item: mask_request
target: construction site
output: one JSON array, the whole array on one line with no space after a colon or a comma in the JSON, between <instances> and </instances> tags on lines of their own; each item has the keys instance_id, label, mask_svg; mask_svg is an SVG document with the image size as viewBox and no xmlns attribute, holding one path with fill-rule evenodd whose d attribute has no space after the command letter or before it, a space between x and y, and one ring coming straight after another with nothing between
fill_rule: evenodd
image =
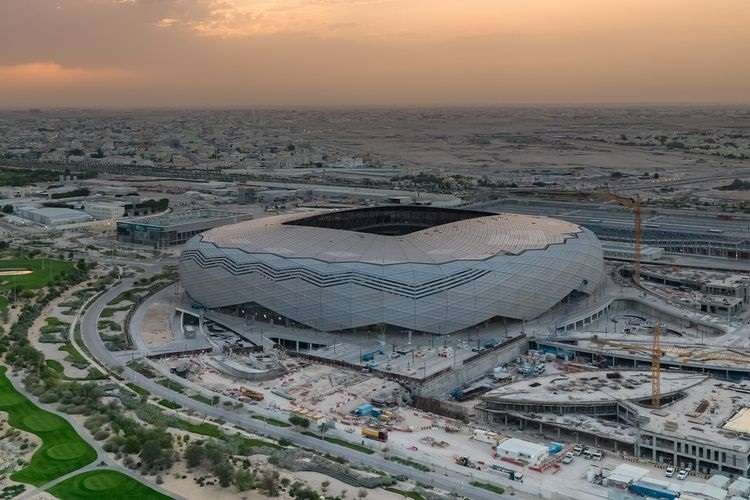
<instances>
[{"instance_id":1,"label":"construction site","mask_svg":"<svg viewBox=\"0 0 750 500\"><path fill-rule=\"evenodd\" d=\"M636 238L630 259L603 262L603 284L591 295L576 294L530 321L495 320L447 335L397 330L386 325L336 332L314 330L259 306L241 306L254 312L238 317L237 310L200 308L178 284L164 289L140 302L125 326L138 352L123 354L141 358L168 384L177 385L192 398L215 398L250 409L274 426L295 417L310 423L309 432L387 452L430 467L474 469L527 493L545 495L545 489L572 498L607 498L614 487L638 498L644 487L660 490L655 498L697 498L723 500L731 486L703 488L718 475L736 482L750 474L750 349L747 306L750 278L746 273L641 262L641 240ZM636 229L641 227L639 199L607 198L631 211ZM639 474L620 467L636 463ZM708 307L709 302L730 307Z\"/></svg>"}]
</instances>

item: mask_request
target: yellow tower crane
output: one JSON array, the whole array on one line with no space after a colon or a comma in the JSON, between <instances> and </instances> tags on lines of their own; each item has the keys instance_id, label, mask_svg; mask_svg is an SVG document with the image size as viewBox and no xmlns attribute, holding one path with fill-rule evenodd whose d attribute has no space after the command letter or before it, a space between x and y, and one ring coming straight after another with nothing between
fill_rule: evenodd
<instances>
[{"instance_id":1,"label":"yellow tower crane","mask_svg":"<svg viewBox=\"0 0 750 500\"><path fill-rule=\"evenodd\" d=\"M640 286L641 243L642 237L642 214L640 198L637 194L632 198L619 195L609 192L597 192L596 194L608 200L613 201L625 208L632 210L634 217L634 253L633 280L636 286Z\"/></svg>"},{"instance_id":2,"label":"yellow tower crane","mask_svg":"<svg viewBox=\"0 0 750 500\"><path fill-rule=\"evenodd\" d=\"M661 324L657 322L652 332L652 342L651 357L652 362L651 371L652 393L651 403L653 408L657 408L660 407L661 399L661 390L660 386L661 368L660 364L662 353L660 342L661 330Z\"/></svg>"}]
</instances>

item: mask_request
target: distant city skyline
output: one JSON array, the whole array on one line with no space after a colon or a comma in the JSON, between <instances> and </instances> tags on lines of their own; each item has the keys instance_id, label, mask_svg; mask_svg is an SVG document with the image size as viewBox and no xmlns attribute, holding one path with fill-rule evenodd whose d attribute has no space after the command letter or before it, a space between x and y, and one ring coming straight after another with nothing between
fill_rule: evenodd
<instances>
[{"instance_id":1,"label":"distant city skyline","mask_svg":"<svg viewBox=\"0 0 750 500\"><path fill-rule=\"evenodd\" d=\"M57 107L164 107L490 105L537 104L638 104L661 103L690 104L750 104L749 10L747 0L179 0L3 0L0 9L0 108Z\"/></svg>"}]
</instances>

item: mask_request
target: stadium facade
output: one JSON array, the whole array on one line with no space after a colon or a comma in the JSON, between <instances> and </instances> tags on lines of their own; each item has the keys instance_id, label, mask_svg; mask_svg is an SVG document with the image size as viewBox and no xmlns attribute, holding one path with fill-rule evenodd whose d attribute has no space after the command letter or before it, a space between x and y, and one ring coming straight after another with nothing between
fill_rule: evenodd
<instances>
[{"instance_id":1,"label":"stadium facade","mask_svg":"<svg viewBox=\"0 0 750 500\"><path fill-rule=\"evenodd\" d=\"M181 257L180 268L184 289L196 306L293 326L332 332L376 327L446 335L497 319L532 320L572 296L595 293L604 281L602 247L593 233L574 224L553 218L418 206L396 206L367 208L331 212L299 213L264 218L216 228L190 239Z\"/></svg>"}]
</instances>

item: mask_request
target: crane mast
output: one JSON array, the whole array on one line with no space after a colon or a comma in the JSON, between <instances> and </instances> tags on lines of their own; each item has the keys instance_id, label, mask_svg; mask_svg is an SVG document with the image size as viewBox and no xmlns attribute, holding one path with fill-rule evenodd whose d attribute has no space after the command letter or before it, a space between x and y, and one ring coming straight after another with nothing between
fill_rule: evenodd
<instances>
[{"instance_id":1,"label":"crane mast","mask_svg":"<svg viewBox=\"0 0 750 500\"><path fill-rule=\"evenodd\" d=\"M661 369L660 362L662 353L660 344L661 328L661 324L657 322L652 332L652 346L651 353L652 363L651 370L652 396L651 403L653 408L659 408L661 401L661 390L660 385Z\"/></svg>"},{"instance_id":2,"label":"crane mast","mask_svg":"<svg viewBox=\"0 0 750 500\"><path fill-rule=\"evenodd\" d=\"M634 217L634 253L633 280L636 286L640 286L641 249L642 235L642 214L640 197L637 194L632 198L622 196L608 192L599 192L598 194L608 200L613 201L625 208L632 210Z\"/></svg>"}]
</instances>

